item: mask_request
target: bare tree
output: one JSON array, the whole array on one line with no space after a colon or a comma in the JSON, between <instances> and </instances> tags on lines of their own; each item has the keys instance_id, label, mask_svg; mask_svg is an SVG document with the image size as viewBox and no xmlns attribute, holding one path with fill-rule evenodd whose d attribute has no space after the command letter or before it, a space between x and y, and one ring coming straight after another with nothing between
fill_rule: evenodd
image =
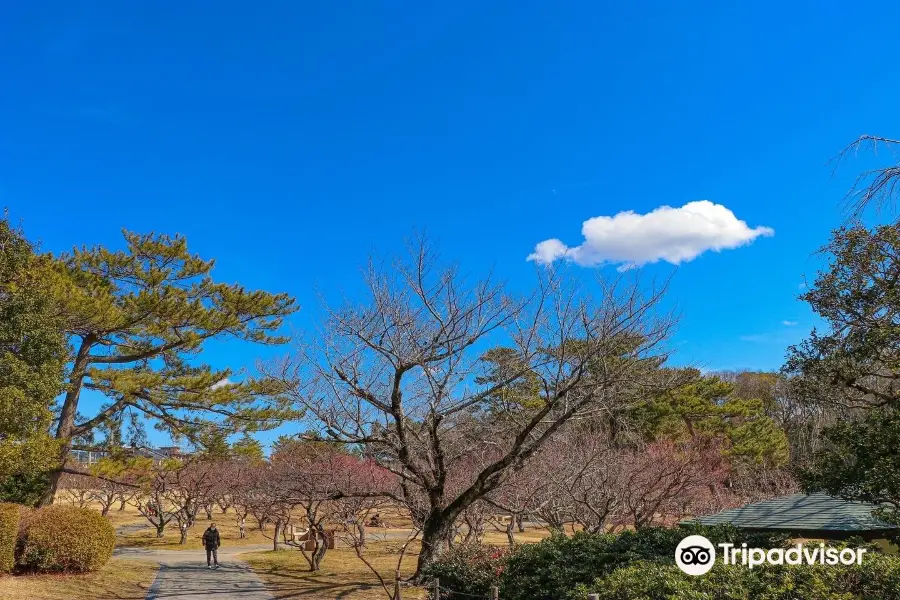
<instances>
[{"instance_id":1,"label":"bare tree","mask_svg":"<svg viewBox=\"0 0 900 600\"><path fill-rule=\"evenodd\" d=\"M267 469L267 463L232 458L222 472L222 487L227 490L226 502L233 508L238 523L246 519L251 513L257 491L257 483L261 473Z\"/></svg>"},{"instance_id":2,"label":"bare tree","mask_svg":"<svg viewBox=\"0 0 900 600\"><path fill-rule=\"evenodd\" d=\"M106 516L118 501L120 511L133 499L140 490L138 482L141 473L146 472L152 462L145 460L129 460L121 461L109 459L105 459L91 467L92 476L92 499L101 505L101 515Z\"/></svg>"},{"instance_id":3,"label":"bare tree","mask_svg":"<svg viewBox=\"0 0 900 600\"><path fill-rule=\"evenodd\" d=\"M64 473L60 477L59 485L60 491L59 497L64 501L78 508L85 508L94 498L94 491L98 482L88 474Z\"/></svg>"},{"instance_id":4,"label":"bare tree","mask_svg":"<svg viewBox=\"0 0 900 600\"><path fill-rule=\"evenodd\" d=\"M171 502L168 490L172 484L170 475L165 467L161 464L157 464L141 477L141 491L134 497L133 502L138 512L154 526L158 539L164 536L165 527L175 518L178 507Z\"/></svg>"},{"instance_id":5,"label":"bare tree","mask_svg":"<svg viewBox=\"0 0 900 600\"><path fill-rule=\"evenodd\" d=\"M169 482L162 494L172 507L172 517L178 523L180 531L180 544L186 543L189 531L195 523L197 514L201 508L211 504L214 491L218 483L216 464L202 460L191 460L171 466L166 470Z\"/></svg>"},{"instance_id":6,"label":"bare tree","mask_svg":"<svg viewBox=\"0 0 900 600\"><path fill-rule=\"evenodd\" d=\"M270 462L270 473L266 480L267 488L274 504L282 509L276 512L276 538L285 531L285 527L296 523L305 529L302 539L284 535L283 544L299 549L308 563L311 571L317 571L338 528L344 528L352 520L359 543L364 544L364 526L358 521L362 515L354 515L353 511L370 505L360 502L365 499L382 497L393 485L395 477L372 461L348 454L333 444L318 442L297 442L284 445L273 453ZM299 519L294 518L294 512L299 512Z\"/></svg>"},{"instance_id":7,"label":"bare tree","mask_svg":"<svg viewBox=\"0 0 900 600\"><path fill-rule=\"evenodd\" d=\"M875 153L881 148L886 148L892 157L891 165L864 171L855 180L845 199L845 206L851 219L858 219L868 207L873 206L878 210L888 209L895 213L896 207L897 186L900 182L900 161L897 156L897 150L900 146L900 140L866 134L861 136L835 157L832 162L838 164L859 151L868 149Z\"/></svg>"},{"instance_id":8,"label":"bare tree","mask_svg":"<svg viewBox=\"0 0 900 600\"><path fill-rule=\"evenodd\" d=\"M673 520L694 512L693 507L703 502L707 494L721 486L727 473L727 467L721 456L720 449L714 445L693 442L677 443L669 441L658 441L641 448L623 451L615 458L616 470L614 485L618 506L616 511L618 524L639 528L657 524L669 524Z\"/></svg>"},{"instance_id":9,"label":"bare tree","mask_svg":"<svg viewBox=\"0 0 900 600\"><path fill-rule=\"evenodd\" d=\"M90 498L100 504L101 510L101 515L107 516L111 508L119 499L121 486L111 482L105 482L99 481L92 491Z\"/></svg>"},{"instance_id":10,"label":"bare tree","mask_svg":"<svg viewBox=\"0 0 900 600\"><path fill-rule=\"evenodd\" d=\"M658 368L666 356L661 345L674 325L671 316L657 313L663 290L643 288L632 272L620 275L614 282L599 280L599 294L594 298L556 271L539 272L537 289L525 299L514 298L491 278L470 282L455 267L441 268L427 243L421 240L410 248L409 257L384 268L372 263L365 277L369 300L329 311L321 339L300 348L297 356L269 368L269 375L294 384L293 394L316 428L330 440L360 446L401 480L396 500L424 499L421 548L417 573L444 547L459 516L510 476L567 422L601 410L612 411L631 404L651 388L665 387ZM495 446L496 457L477 471L466 488L448 494L447 481L454 464L473 450L488 445ZM516 388L525 379L536 382L536 397L526 404L506 401L504 391ZM482 358L487 347L501 344L510 348L500 373Z\"/></svg>"}]
</instances>

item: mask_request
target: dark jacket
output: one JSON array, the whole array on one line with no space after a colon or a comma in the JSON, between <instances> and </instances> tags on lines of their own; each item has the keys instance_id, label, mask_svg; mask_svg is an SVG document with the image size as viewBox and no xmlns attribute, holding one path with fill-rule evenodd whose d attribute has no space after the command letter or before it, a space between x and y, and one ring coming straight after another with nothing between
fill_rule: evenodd
<instances>
[{"instance_id":1,"label":"dark jacket","mask_svg":"<svg viewBox=\"0 0 900 600\"><path fill-rule=\"evenodd\" d=\"M205 548L210 549L217 549L220 545L220 535L218 529L214 530L210 528L207 528L203 535L202 540Z\"/></svg>"}]
</instances>

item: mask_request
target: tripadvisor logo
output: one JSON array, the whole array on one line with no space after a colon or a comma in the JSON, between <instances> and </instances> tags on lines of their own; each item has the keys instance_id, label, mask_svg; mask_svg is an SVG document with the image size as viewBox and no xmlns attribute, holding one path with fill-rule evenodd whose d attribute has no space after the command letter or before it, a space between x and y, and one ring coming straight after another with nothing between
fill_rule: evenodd
<instances>
[{"instance_id":1,"label":"tripadvisor logo","mask_svg":"<svg viewBox=\"0 0 900 600\"><path fill-rule=\"evenodd\" d=\"M705 574L712 568L715 561L715 549L712 543L708 539L703 536L697 535L692 535L683 539L676 548L675 555L675 560L678 567L687 574L696 576Z\"/></svg>"},{"instance_id":2,"label":"tripadvisor logo","mask_svg":"<svg viewBox=\"0 0 900 600\"><path fill-rule=\"evenodd\" d=\"M718 547L721 551L722 564L746 566L751 569L764 564L777 565L797 565L801 564L844 565L861 564L866 548L847 548L841 549L826 547L824 543L809 547L799 543L790 548L774 548L770 549L748 548L745 542L738 547L731 543L719 543ZM715 562L716 548L706 537L698 535L692 535L683 539L675 549L675 563L684 573L695 576L702 575L711 570Z\"/></svg>"}]
</instances>

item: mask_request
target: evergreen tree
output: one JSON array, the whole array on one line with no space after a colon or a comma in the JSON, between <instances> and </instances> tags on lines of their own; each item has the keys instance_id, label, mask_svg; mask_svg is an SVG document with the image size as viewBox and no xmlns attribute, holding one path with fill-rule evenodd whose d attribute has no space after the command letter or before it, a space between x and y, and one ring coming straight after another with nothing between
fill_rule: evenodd
<instances>
[{"instance_id":1,"label":"evergreen tree","mask_svg":"<svg viewBox=\"0 0 900 600\"><path fill-rule=\"evenodd\" d=\"M832 495L852 500L859 500L879 504L878 516L892 523L900 525L900 461L897 449L900 445L900 411L895 407L872 409L861 420L840 422L826 429L824 436L827 447L817 454L813 466L800 471L800 477L807 491L825 491Z\"/></svg>"},{"instance_id":2,"label":"evergreen tree","mask_svg":"<svg viewBox=\"0 0 900 600\"><path fill-rule=\"evenodd\" d=\"M881 516L900 525L900 460L897 449L900 438L900 339L900 222L869 229L859 226L838 229L824 250L831 256L828 268L818 274L814 284L802 297L827 324L823 330L813 330L804 342L790 349L784 370L792 376L801 394L817 403L840 410L840 417L823 432L824 446L816 455L812 465L800 472L807 491L822 490L847 499L873 502L881 505Z\"/></svg>"},{"instance_id":3,"label":"evergreen tree","mask_svg":"<svg viewBox=\"0 0 900 600\"><path fill-rule=\"evenodd\" d=\"M851 408L882 406L896 403L900 396L900 355L896 351L900 343L900 259L900 223L878 227L871 231L861 226L842 228L835 232L830 243L822 250L830 255L830 266L818 275L813 286L801 297L827 325L821 330L815 328L804 342L790 349L784 371L795 377L798 387L807 397Z\"/></svg>"},{"instance_id":4,"label":"evergreen tree","mask_svg":"<svg viewBox=\"0 0 900 600\"><path fill-rule=\"evenodd\" d=\"M190 253L182 236L141 235L125 231L126 249L115 251L99 247L76 249L58 259L54 290L66 321L65 328L75 352L68 366L68 382L55 434L60 446L58 466L65 465L74 439L92 432L122 412L135 411L177 439L198 440L214 420L214 427L236 431L254 430L274 426L292 414L288 403L270 382L252 379L232 384L230 369L218 370L195 361L207 341L214 339L235 339L263 344L280 344L287 340L275 334L285 318L297 309L289 295L247 290L240 285L215 282L211 276L213 263ZM97 414L83 419L77 416L82 389L95 390L105 395L109 401ZM52 502L60 472L55 472L44 503Z\"/></svg>"},{"instance_id":5,"label":"evergreen tree","mask_svg":"<svg viewBox=\"0 0 900 600\"><path fill-rule=\"evenodd\" d=\"M231 448L228 442L228 432L218 429L212 429L203 433L199 436L196 444L199 448L201 454L210 459L227 459L231 454Z\"/></svg>"},{"instance_id":6,"label":"evergreen tree","mask_svg":"<svg viewBox=\"0 0 900 600\"><path fill-rule=\"evenodd\" d=\"M662 437L671 438L717 439L724 442L724 453L733 460L759 466L781 466L789 460L787 438L776 422L767 415L765 402L761 399L743 397L735 394L735 386L714 376L703 376L696 369L684 369L689 382L639 405L631 414L631 418L646 437L653 439Z\"/></svg>"},{"instance_id":7,"label":"evergreen tree","mask_svg":"<svg viewBox=\"0 0 900 600\"><path fill-rule=\"evenodd\" d=\"M48 277L50 264L46 258L37 256L22 232L11 227L7 218L0 220L0 491L2 499L33 503L33 488L45 480L44 472L51 468L55 449L48 432L53 416L51 410L55 396L62 390L63 370L67 354L67 347L60 320L49 300Z\"/></svg>"},{"instance_id":8,"label":"evergreen tree","mask_svg":"<svg viewBox=\"0 0 900 600\"><path fill-rule=\"evenodd\" d=\"M232 455L238 458L246 459L254 461L262 461L264 457L264 453L262 444L248 433L244 433L242 437L232 445L231 451Z\"/></svg>"}]
</instances>

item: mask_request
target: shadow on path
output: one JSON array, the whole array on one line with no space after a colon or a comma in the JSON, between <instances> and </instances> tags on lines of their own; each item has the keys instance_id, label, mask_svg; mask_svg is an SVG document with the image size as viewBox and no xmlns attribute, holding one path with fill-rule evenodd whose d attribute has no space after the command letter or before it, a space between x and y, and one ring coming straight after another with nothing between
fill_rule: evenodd
<instances>
[{"instance_id":1,"label":"shadow on path","mask_svg":"<svg viewBox=\"0 0 900 600\"><path fill-rule=\"evenodd\" d=\"M212 570L207 569L205 551L180 550L155 550L140 548L117 548L114 555L119 558L156 562L160 564L160 569L147 595L145 600L188 600L192 599L211 600L274 600L257 576L246 563L237 559L237 554L266 548L268 546L246 546L219 550L220 568Z\"/></svg>"}]
</instances>

